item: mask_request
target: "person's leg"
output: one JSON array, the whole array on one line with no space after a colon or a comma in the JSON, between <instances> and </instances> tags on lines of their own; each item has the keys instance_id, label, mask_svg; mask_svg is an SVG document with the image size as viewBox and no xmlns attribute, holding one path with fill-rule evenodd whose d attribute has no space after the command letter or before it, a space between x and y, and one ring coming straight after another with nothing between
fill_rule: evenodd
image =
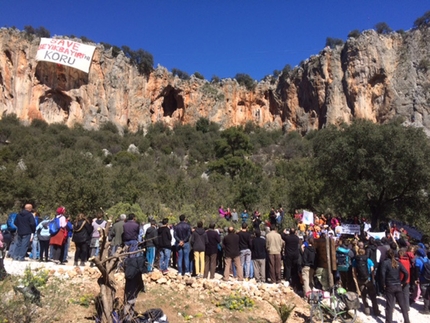
<instances>
[{"instance_id":1,"label":"person's leg","mask_svg":"<svg viewBox=\"0 0 430 323\"><path fill-rule=\"evenodd\" d=\"M276 278L275 261L275 256L274 254L270 254L269 257L269 262L270 278L272 283L274 283L276 282Z\"/></svg>"},{"instance_id":2,"label":"person's leg","mask_svg":"<svg viewBox=\"0 0 430 323\"><path fill-rule=\"evenodd\" d=\"M289 282L291 283L291 271L293 263L293 259L289 257L285 257L284 266L284 270L285 274L284 279Z\"/></svg>"},{"instance_id":3,"label":"person's leg","mask_svg":"<svg viewBox=\"0 0 430 323\"><path fill-rule=\"evenodd\" d=\"M31 258L35 260L39 258L40 254L39 242L36 235L35 236L34 234L33 239L31 242L32 251L31 252Z\"/></svg>"},{"instance_id":4,"label":"person's leg","mask_svg":"<svg viewBox=\"0 0 430 323\"><path fill-rule=\"evenodd\" d=\"M308 266L306 266L302 268L302 272L303 288L304 294L306 297L307 292L311 291L310 290L310 275L309 277L310 267Z\"/></svg>"},{"instance_id":5,"label":"person's leg","mask_svg":"<svg viewBox=\"0 0 430 323\"><path fill-rule=\"evenodd\" d=\"M395 301L395 297L393 289L391 286L388 286L385 291L386 303L386 308L385 312L386 319L386 323L392 323L393 309L394 311Z\"/></svg>"},{"instance_id":6,"label":"person's leg","mask_svg":"<svg viewBox=\"0 0 430 323\"><path fill-rule=\"evenodd\" d=\"M82 250L81 249L82 243L76 243L75 241L75 248L74 263L75 267L78 263L78 261L81 257Z\"/></svg>"},{"instance_id":7,"label":"person's leg","mask_svg":"<svg viewBox=\"0 0 430 323\"><path fill-rule=\"evenodd\" d=\"M190 267L190 243L188 242L184 244L183 248L184 256L185 268L185 272L186 274L190 274L192 269Z\"/></svg>"},{"instance_id":8,"label":"person's leg","mask_svg":"<svg viewBox=\"0 0 430 323\"><path fill-rule=\"evenodd\" d=\"M184 274L183 270L184 252L184 247L178 245L177 248L177 266L179 276Z\"/></svg>"},{"instance_id":9,"label":"person's leg","mask_svg":"<svg viewBox=\"0 0 430 323\"><path fill-rule=\"evenodd\" d=\"M406 304L404 297L403 291L401 286L398 286L395 293L395 297L399 305L404 319L404 323L410 323L408 310Z\"/></svg>"},{"instance_id":10,"label":"person's leg","mask_svg":"<svg viewBox=\"0 0 430 323\"><path fill-rule=\"evenodd\" d=\"M13 255L13 259L17 260L21 260L22 248L23 250L22 246L23 240L22 236L18 235L17 234L16 243L15 249Z\"/></svg>"},{"instance_id":11,"label":"person's leg","mask_svg":"<svg viewBox=\"0 0 430 323\"><path fill-rule=\"evenodd\" d=\"M81 255L80 259L81 261L80 266L85 266L85 263L88 258L88 252L89 252L88 248L88 244L85 242L83 242L80 247L81 249Z\"/></svg>"},{"instance_id":12,"label":"person's leg","mask_svg":"<svg viewBox=\"0 0 430 323\"><path fill-rule=\"evenodd\" d=\"M281 276L282 278L281 271L281 260L282 262L281 255L279 254L275 256L276 270L276 283L280 283L281 281Z\"/></svg>"},{"instance_id":13,"label":"person's leg","mask_svg":"<svg viewBox=\"0 0 430 323\"><path fill-rule=\"evenodd\" d=\"M62 261L66 263L68 260L68 252L70 244L70 237L67 237L64 245L64 253Z\"/></svg>"},{"instance_id":14,"label":"person's leg","mask_svg":"<svg viewBox=\"0 0 430 323\"><path fill-rule=\"evenodd\" d=\"M205 254L205 267L203 276L204 278L208 278L209 273L209 269L213 267L210 266L212 266L211 259L210 255Z\"/></svg>"},{"instance_id":15,"label":"person's leg","mask_svg":"<svg viewBox=\"0 0 430 323\"><path fill-rule=\"evenodd\" d=\"M410 306L410 286L409 284L405 284L402 288L402 292L404 296L405 302L406 307L409 312ZM376 299L376 294L375 297Z\"/></svg>"},{"instance_id":16,"label":"person's leg","mask_svg":"<svg viewBox=\"0 0 430 323\"><path fill-rule=\"evenodd\" d=\"M257 282L259 282L261 278L261 271L260 264L257 259L256 259L252 260L252 261L254 265L254 277Z\"/></svg>"},{"instance_id":17,"label":"person's leg","mask_svg":"<svg viewBox=\"0 0 430 323\"><path fill-rule=\"evenodd\" d=\"M368 281L366 285L367 292L369 297L370 297L372 304L373 315L378 316L380 315L380 311L378 305L377 299L376 290L375 286L372 281Z\"/></svg>"},{"instance_id":18,"label":"person's leg","mask_svg":"<svg viewBox=\"0 0 430 323\"><path fill-rule=\"evenodd\" d=\"M155 247L147 247L146 252L146 259L148 264L147 267L148 272L151 272L153 269L153 264L155 256Z\"/></svg>"},{"instance_id":19,"label":"person's leg","mask_svg":"<svg viewBox=\"0 0 430 323\"><path fill-rule=\"evenodd\" d=\"M420 289L421 293L420 294L422 295L424 304L423 310L420 312L428 314L427 313L430 311L430 284L420 284Z\"/></svg>"},{"instance_id":20,"label":"person's leg","mask_svg":"<svg viewBox=\"0 0 430 323\"><path fill-rule=\"evenodd\" d=\"M249 279L250 278L251 266L251 253L250 249L246 249L245 252L244 256L245 260L245 278Z\"/></svg>"},{"instance_id":21,"label":"person's leg","mask_svg":"<svg viewBox=\"0 0 430 323\"><path fill-rule=\"evenodd\" d=\"M196 275L199 275L200 273L200 266L199 257L199 253L198 251L194 251L194 259L196 271Z\"/></svg>"},{"instance_id":22,"label":"person's leg","mask_svg":"<svg viewBox=\"0 0 430 323\"><path fill-rule=\"evenodd\" d=\"M199 252L199 257L201 266L200 271L200 275L203 276L205 269L206 266L205 261L205 253L203 252Z\"/></svg>"},{"instance_id":23,"label":"person's leg","mask_svg":"<svg viewBox=\"0 0 430 323\"><path fill-rule=\"evenodd\" d=\"M261 281L259 281L264 283L266 280L266 259L260 259L259 261L261 264Z\"/></svg>"},{"instance_id":24,"label":"person's leg","mask_svg":"<svg viewBox=\"0 0 430 323\"><path fill-rule=\"evenodd\" d=\"M228 257L225 257L224 274L223 280L227 281L229 280L230 270L231 263L232 259Z\"/></svg>"},{"instance_id":25,"label":"person's leg","mask_svg":"<svg viewBox=\"0 0 430 323\"><path fill-rule=\"evenodd\" d=\"M210 275L210 279L214 279L215 278L215 274L217 265L217 260L218 256L217 253L210 255L210 263L211 263L209 267Z\"/></svg>"},{"instance_id":26,"label":"person's leg","mask_svg":"<svg viewBox=\"0 0 430 323\"><path fill-rule=\"evenodd\" d=\"M240 256L238 256L233 259L235 267L236 267L237 271L237 278L239 281L243 281L243 275L242 264L240 260Z\"/></svg>"}]
</instances>

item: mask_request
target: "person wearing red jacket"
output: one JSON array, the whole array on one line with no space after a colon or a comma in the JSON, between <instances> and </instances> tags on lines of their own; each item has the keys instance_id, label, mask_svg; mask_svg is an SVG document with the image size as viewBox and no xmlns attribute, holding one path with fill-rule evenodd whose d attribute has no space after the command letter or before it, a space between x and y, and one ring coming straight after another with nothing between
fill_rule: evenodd
<instances>
[{"instance_id":1,"label":"person wearing red jacket","mask_svg":"<svg viewBox=\"0 0 430 323\"><path fill-rule=\"evenodd\" d=\"M402 287L403 292L405 299L405 304L409 312L410 288L411 267L411 263L406 251L403 247L398 251L399 261L405 268L408 273L408 278L407 276L406 282ZM403 272L400 272L400 280L403 280L404 276Z\"/></svg>"}]
</instances>

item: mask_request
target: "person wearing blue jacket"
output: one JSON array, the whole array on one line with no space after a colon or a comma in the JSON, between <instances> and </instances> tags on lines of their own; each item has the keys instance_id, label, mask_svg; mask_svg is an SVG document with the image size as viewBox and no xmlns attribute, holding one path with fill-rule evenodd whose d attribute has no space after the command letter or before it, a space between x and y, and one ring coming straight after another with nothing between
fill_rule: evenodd
<instances>
[{"instance_id":1,"label":"person wearing blue jacket","mask_svg":"<svg viewBox=\"0 0 430 323\"><path fill-rule=\"evenodd\" d=\"M416 277L418 277L418 281L415 283L420 284L421 295L423 295L424 307L420 312L421 314L430 315L430 280L426 279L424 274L425 270L425 264L430 261L426 255L425 249L419 248L416 252L415 269L416 267Z\"/></svg>"},{"instance_id":2,"label":"person wearing blue jacket","mask_svg":"<svg viewBox=\"0 0 430 323\"><path fill-rule=\"evenodd\" d=\"M49 256L49 243L50 239L49 224L50 220L49 216L45 216L44 220L39 223L36 228L36 232L40 246L39 262L43 261L48 262Z\"/></svg>"},{"instance_id":3,"label":"person wearing blue jacket","mask_svg":"<svg viewBox=\"0 0 430 323\"><path fill-rule=\"evenodd\" d=\"M17 243L16 248L14 254L14 259L20 261L26 261L25 258L28 248L29 248L32 234L35 232L36 226L35 220L32 212L33 208L32 204L25 204L24 209L17 215L15 219L14 224L17 228Z\"/></svg>"}]
</instances>

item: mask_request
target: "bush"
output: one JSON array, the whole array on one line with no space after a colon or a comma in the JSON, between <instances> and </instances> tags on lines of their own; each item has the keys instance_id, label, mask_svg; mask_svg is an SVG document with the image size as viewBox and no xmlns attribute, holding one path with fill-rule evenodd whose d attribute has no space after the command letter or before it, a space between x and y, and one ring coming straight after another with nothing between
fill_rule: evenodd
<instances>
[{"instance_id":1,"label":"bush","mask_svg":"<svg viewBox=\"0 0 430 323\"><path fill-rule=\"evenodd\" d=\"M242 73L238 73L235 77L236 81L240 84L239 85L245 86L248 90L254 90L256 86L255 81L250 75Z\"/></svg>"},{"instance_id":2,"label":"bush","mask_svg":"<svg viewBox=\"0 0 430 323\"><path fill-rule=\"evenodd\" d=\"M339 46L343 45L343 40L338 38L334 38L328 37L327 36L325 45L327 48L327 46L331 48L332 49L337 48L335 47Z\"/></svg>"},{"instance_id":3,"label":"bush","mask_svg":"<svg viewBox=\"0 0 430 323\"><path fill-rule=\"evenodd\" d=\"M415 29L420 28L424 28L430 26L430 10L429 10L422 16L418 18L414 21L414 25L413 26Z\"/></svg>"},{"instance_id":4,"label":"bush","mask_svg":"<svg viewBox=\"0 0 430 323\"><path fill-rule=\"evenodd\" d=\"M154 65L153 55L146 51L142 49L139 49L135 51L130 49L128 46L123 45L121 48L125 56L129 58L131 63L135 66L137 67L139 74L148 76L153 70L153 63Z\"/></svg>"},{"instance_id":5,"label":"bush","mask_svg":"<svg viewBox=\"0 0 430 323\"><path fill-rule=\"evenodd\" d=\"M211 79L211 82L214 83L218 83L222 80L218 77L219 76L213 75Z\"/></svg>"},{"instance_id":6,"label":"bush","mask_svg":"<svg viewBox=\"0 0 430 323\"><path fill-rule=\"evenodd\" d=\"M352 30L348 35L348 38L358 38L360 35L361 34L359 30L355 29L356 30Z\"/></svg>"},{"instance_id":7,"label":"bush","mask_svg":"<svg viewBox=\"0 0 430 323\"><path fill-rule=\"evenodd\" d=\"M392 30L388 25L387 23L383 22L379 22L374 26L375 30L378 34L388 34L393 31Z\"/></svg>"},{"instance_id":8,"label":"bush","mask_svg":"<svg viewBox=\"0 0 430 323\"><path fill-rule=\"evenodd\" d=\"M172 73L174 76L178 76L181 80L189 80L190 78L189 74L186 72L176 68L174 68L172 69Z\"/></svg>"},{"instance_id":9,"label":"bush","mask_svg":"<svg viewBox=\"0 0 430 323\"><path fill-rule=\"evenodd\" d=\"M196 78L204 80L205 79L203 75L198 72L195 72L194 75Z\"/></svg>"}]
</instances>

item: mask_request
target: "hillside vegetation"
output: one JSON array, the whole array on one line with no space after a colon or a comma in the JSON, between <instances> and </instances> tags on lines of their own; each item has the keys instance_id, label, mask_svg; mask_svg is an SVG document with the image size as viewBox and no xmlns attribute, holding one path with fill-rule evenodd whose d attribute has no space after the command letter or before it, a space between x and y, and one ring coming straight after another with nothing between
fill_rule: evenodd
<instances>
[{"instance_id":1,"label":"hillside vegetation","mask_svg":"<svg viewBox=\"0 0 430 323\"><path fill-rule=\"evenodd\" d=\"M264 214L281 204L288 213L303 208L323 213L332 213L347 217L357 216L370 217L374 223L393 218L403 220L416 225L424 223L429 211L427 194L430 181L430 143L421 129L401 126L400 120L380 126L360 119L349 126L331 127L302 136L295 132L268 131L248 123L245 127L238 127L221 130L217 124L201 119L194 125L177 125L170 129L159 123L150 126L146 134L142 132L120 134L113 124L107 123L98 131L88 131L79 126L72 128L59 124L50 125L37 119L28 126L23 126L17 118L9 115L0 120L0 212L4 215L8 212L17 210L27 201L33 202L42 214L51 214L59 204L65 205L73 216L81 211L90 216L102 208L115 217L121 212L134 212L143 220L147 214L160 218L170 216L176 221L178 215L185 212L192 221L202 218L207 220L216 219L219 205L238 209L259 210Z\"/></svg>"}]
</instances>

